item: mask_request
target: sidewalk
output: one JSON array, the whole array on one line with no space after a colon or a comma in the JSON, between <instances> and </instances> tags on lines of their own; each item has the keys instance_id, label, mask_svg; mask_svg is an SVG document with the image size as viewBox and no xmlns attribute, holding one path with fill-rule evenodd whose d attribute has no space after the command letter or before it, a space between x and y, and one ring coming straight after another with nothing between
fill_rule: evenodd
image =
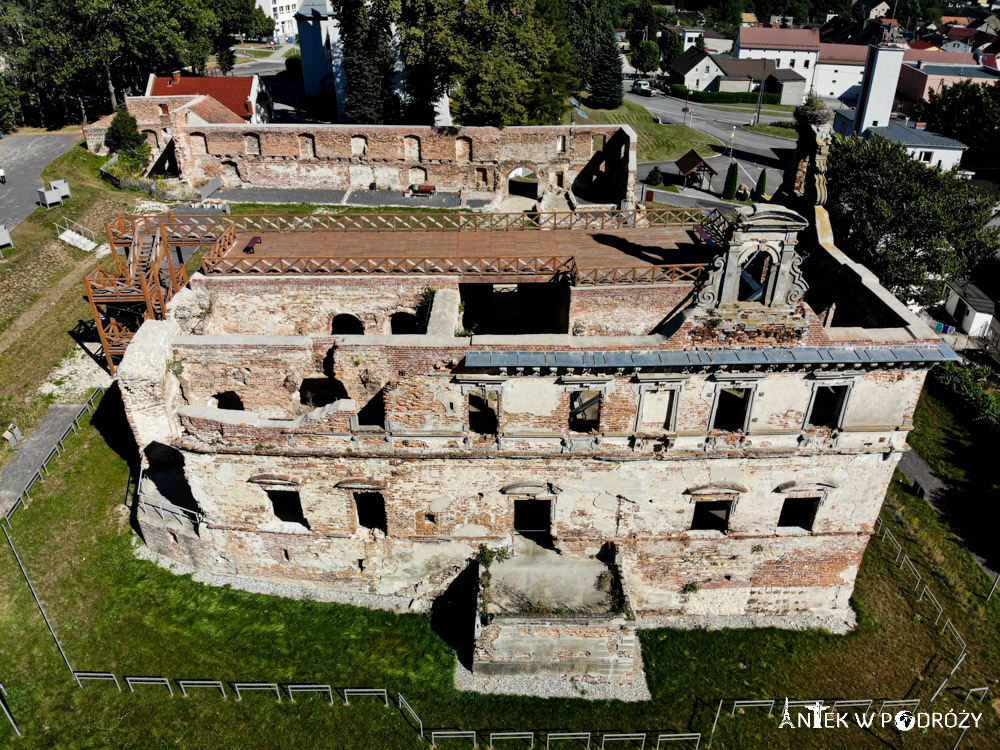
<instances>
[{"instance_id":1,"label":"sidewalk","mask_svg":"<svg viewBox=\"0 0 1000 750\"><path fill-rule=\"evenodd\" d=\"M0 513L4 517L23 495L27 495L28 488L36 478L42 478L45 465L54 453L61 451L61 443L71 429L76 430L77 421L88 405L82 404L56 404L51 407L41 422L37 430L26 438L16 447L14 456L0 471Z\"/></svg>"}]
</instances>

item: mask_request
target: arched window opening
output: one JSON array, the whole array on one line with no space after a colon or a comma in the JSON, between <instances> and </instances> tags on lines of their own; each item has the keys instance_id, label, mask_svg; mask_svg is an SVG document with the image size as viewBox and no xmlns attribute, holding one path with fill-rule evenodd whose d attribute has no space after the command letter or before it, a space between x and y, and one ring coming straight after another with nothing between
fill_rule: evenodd
<instances>
[{"instance_id":1,"label":"arched window opening","mask_svg":"<svg viewBox=\"0 0 1000 750\"><path fill-rule=\"evenodd\" d=\"M363 322L354 315L346 314L339 314L333 318L331 329L331 335L364 335L365 332Z\"/></svg>"},{"instance_id":2,"label":"arched window opening","mask_svg":"<svg viewBox=\"0 0 1000 750\"><path fill-rule=\"evenodd\" d=\"M340 381L334 378L307 378L302 381L299 390L301 403L305 406L311 408L319 408L349 397L345 387Z\"/></svg>"},{"instance_id":3,"label":"arched window opening","mask_svg":"<svg viewBox=\"0 0 1000 750\"><path fill-rule=\"evenodd\" d=\"M400 312L393 314L390 318L390 326L391 334L396 335L407 335L420 334L424 333L422 324L420 320L416 315L406 312Z\"/></svg>"},{"instance_id":4,"label":"arched window opening","mask_svg":"<svg viewBox=\"0 0 1000 750\"><path fill-rule=\"evenodd\" d=\"M740 286L738 296L738 301L766 302L767 287L773 264L771 256L762 246L751 253L741 266Z\"/></svg>"}]
</instances>

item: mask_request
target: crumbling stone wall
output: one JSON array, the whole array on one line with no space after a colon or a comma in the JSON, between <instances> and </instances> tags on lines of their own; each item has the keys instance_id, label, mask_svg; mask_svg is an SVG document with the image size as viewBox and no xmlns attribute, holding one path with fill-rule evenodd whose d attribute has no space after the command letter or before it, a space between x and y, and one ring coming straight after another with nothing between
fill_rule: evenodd
<instances>
[{"instance_id":1,"label":"crumbling stone wall","mask_svg":"<svg viewBox=\"0 0 1000 750\"><path fill-rule=\"evenodd\" d=\"M510 174L520 167L536 174L544 189L555 189L561 172L563 184L589 197L612 203L633 200L636 161L636 135L628 126L553 126L494 128L479 127L447 128L358 125L187 125L177 122L173 134L179 166L184 179L194 183L221 176L225 183L273 187L368 188L373 182L380 188L401 189L414 182L428 182L443 190L490 188L505 192Z\"/></svg>"}]
</instances>

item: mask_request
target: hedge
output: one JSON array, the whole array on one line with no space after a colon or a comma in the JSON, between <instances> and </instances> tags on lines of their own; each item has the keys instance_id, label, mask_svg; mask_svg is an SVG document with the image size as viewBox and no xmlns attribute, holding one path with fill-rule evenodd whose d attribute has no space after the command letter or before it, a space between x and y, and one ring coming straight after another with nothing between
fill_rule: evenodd
<instances>
[{"instance_id":1,"label":"hedge","mask_svg":"<svg viewBox=\"0 0 1000 750\"><path fill-rule=\"evenodd\" d=\"M757 104L759 97L759 92L719 92L691 91L685 86L678 84L673 84L670 88L671 95L680 98L689 98L691 102L702 103L744 103ZM764 93L762 104L779 104L781 95L777 93Z\"/></svg>"}]
</instances>

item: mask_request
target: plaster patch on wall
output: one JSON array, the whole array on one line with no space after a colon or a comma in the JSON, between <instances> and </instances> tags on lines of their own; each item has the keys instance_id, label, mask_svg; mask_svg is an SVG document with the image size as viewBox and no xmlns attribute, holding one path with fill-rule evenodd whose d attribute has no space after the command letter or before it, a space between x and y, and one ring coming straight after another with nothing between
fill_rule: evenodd
<instances>
[{"instance_id":1,"label":"plaster patch on wall","mask_svg":"<svg viewBox=\"0 0 1000 750\"><path fill-rule=\"evenodd\" d=\"M530 414L536 416L550 416L559 406L559 393L553 379L526 379L513 379L506 382L503 388L503 403L505 411L520 414Z\"/></svg>"}]
</instances>

